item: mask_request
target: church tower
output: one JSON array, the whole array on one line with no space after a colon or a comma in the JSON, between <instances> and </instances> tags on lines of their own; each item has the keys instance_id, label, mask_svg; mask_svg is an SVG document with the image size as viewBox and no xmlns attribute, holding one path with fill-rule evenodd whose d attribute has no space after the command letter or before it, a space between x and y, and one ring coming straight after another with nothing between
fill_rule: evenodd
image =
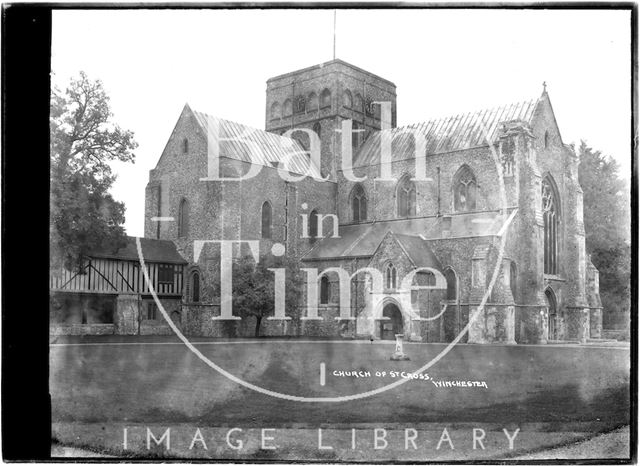
<instances>
[{"instance_id":1,"label":"church tower","mask_svg":"<svg viewBox=\"0 0 640 466\"><path fill-rule=\"evenodd\" d=\"M266 120L265 129L280 135L293 128L306 128L318 134L321 144L321 173L325 176L329 175L332 180L336 180L336 171L341 165L342 136L340 131L344 120L352 120L352 149L354 154L371 132L382 129L381 106L372 102L391 102L391 127L396 127L396 88L395 84L374 74L338 59L271 78L267 80L266 100ZM310 145L308 134L298 130L292 136L308 150Z\"/></svg>"}]
</instances>

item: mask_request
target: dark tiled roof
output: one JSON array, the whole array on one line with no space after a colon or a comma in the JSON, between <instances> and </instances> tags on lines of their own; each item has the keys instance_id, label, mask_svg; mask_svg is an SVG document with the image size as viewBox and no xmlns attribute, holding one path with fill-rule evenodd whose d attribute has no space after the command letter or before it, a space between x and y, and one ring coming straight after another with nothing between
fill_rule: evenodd
<instances>
[{"instance_id":1,"label":"dark tiled roof","mask_svg":"<svg viewBox=\"0 0 640 466\"><path fill-rule=\"evenodd\" d=\"M213 116L194 110L194 114L198 123L206 135L211 138L220 138L220 156L270 167L274 166L273 162L283 162L288 171L302 175L307 173L314 178L320 178L320 173L318 168L310 162L310 158L299 143L293 139L238 123Z\"/></svg>"},{"instance_id":2,"label":"dark tiled roof","mask_svg":"<svg viewBox=\"0 0 640 466\"><path fill-rule=\"evenodd\" d=\"M145 262L156 262L185 264L187 263L177 250L175 244L169 240L160 240L156 239L140 238L140 242ZM135 237L127 237L127 245L115 252L102 249L95 250L90 255L96 258L104 258L124 260L132 260L139 261L139 257Z\"/></svg>"},{"instance_id":3,"label":"dark tiled roof","mask_svg":"<svg viewBox=\"0 0 640 466\"><path fill-rule=\"evenodd\" d=\"M416 267L431 267L441 271L440 262L429 247L427 241L418 236L414 236L401 234L396 234L394 235Z\"/></svg>"},{"instance_id":4,"label":"dark tiled roof","mask_svg":"<svg viewBox=\"0 0 640 466\"><path fill-rule=\"evenodd\" d=\"M487 211L453 215L448 235L443 234L444 228L442 217L428 217L345 225L339 227L340 238L325 237L321 240L304 256L302 260L314 260L331 259L345 257L365 257L372 256L387 232L392 231L398 238L413 237L418 239L403 239L414 246L418 241L461 237L472 237L488 235L496 235L504 225L506 218L495 211Z\"/></svg>"},{"instance_id":5,"label":"dark tiled roof","mask_svg":"<svg viewBox=\"0 0 640 466\"><path fill-rule=\"evenodd\" d=\"M358 153L354 162L354 166L369 166L379 163L381 138L383 133L390 134L392 139L392 159L401 160L414 157L415 148L413 132L424 135L426 142L426 155L456 151L488 145L488 141L495 141L502 122L520 120L530 123L539 99L533 99L523 102L432 120L403 127L372 133Z\"/></svg>"}]
</instances>

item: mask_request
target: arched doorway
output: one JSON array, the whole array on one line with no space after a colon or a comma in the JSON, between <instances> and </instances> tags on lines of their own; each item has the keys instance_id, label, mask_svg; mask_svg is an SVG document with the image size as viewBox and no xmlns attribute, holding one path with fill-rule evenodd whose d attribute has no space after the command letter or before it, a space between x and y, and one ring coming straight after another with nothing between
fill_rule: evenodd
<instances>
[{"instance_id":1,"label":"arched doorway","mask_svg":"<svg viewBox=\"0 0 640 466\"><path fill-rule=\"evenodd\" d=\"M382 320L380 323L380 338L386 340L395 340L395 335L403 333L403 322L402 315L397 305L390 303L384 306L382 316L391 320Z\"/></svg>"},{"instance_id":2,"label":"arched doorway","mask_svg":"<svg viewBox=\"0 0 640 466\"><path fill-rule=\"evenodd\" d=\"M558 340L557 329L557 301L554 293L552 289L548 288L545 290L545 294L548 304L548 340Z\"/></svg>"}]
</instances>

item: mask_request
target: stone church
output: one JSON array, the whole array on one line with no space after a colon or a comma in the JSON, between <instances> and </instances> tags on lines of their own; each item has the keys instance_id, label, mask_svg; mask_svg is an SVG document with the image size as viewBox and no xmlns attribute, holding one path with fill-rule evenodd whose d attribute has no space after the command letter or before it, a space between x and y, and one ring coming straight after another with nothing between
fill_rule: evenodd
<instances>
[{"instance_id":1,"label":"stone church","mask_svg":"<svg viewBox=\"0 0 640 466\"><path fill-rule=\"evenodd\" d=\"M538 98L397 128L396 86L388 80L338 59L268 79L264 131L184 107L155 168L150 173L145 196L145 238L172 241L186 262L179 322L186 334L212 336L253 334L252 320L226 314L220 298L221 248L214 240L256 241L263 256L282 247L306 269L317 269L317 291L304 297L298 316L274 316L263 321L261 334L391 339L397 333L412 341L451 342L465 329L460 341L472 343L540 343L601 338L602 312L598 289L598 273L585 252L582 194L578 181L578 159L572 146L563 143L546 87ZM217 178L211 178L211 131L216 131ZM247 254L246 244L234 248L234 255ZM309 155L314 141L320 156L316 159Z\"/></svg>"}]
</instances>

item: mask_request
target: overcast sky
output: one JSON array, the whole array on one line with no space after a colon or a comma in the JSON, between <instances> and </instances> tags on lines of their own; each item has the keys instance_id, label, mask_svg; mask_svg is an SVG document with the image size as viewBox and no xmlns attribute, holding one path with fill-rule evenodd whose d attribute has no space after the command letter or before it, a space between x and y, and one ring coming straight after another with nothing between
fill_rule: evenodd
<instances>
[{"instance_id":1,"label":"overcast sky","mask_svg":"<svg viewBox=\"0 0 640 466\"><path fill-rule=\"evenodd\" d=\"M625 11L429 10L337 10L337 57L393 81L397 86L398 125L535 98L542 92L542 81L546 81L564 143L578 142L582 139L620 162L623 176L630 178L630 13ZM60 11L53 14L52 55L53 83L62 88L82 70L105 84L118 125L134 131L138 144L136 164L117 164L118 178L113 188L114 197L126 203L126 227L128 235L143 236L145 186L186 101L194 109L264 129L266 79L272 76L327 61L333 58L333 10L121 10L117 11Z\"/></svg>"}]
</instances>

